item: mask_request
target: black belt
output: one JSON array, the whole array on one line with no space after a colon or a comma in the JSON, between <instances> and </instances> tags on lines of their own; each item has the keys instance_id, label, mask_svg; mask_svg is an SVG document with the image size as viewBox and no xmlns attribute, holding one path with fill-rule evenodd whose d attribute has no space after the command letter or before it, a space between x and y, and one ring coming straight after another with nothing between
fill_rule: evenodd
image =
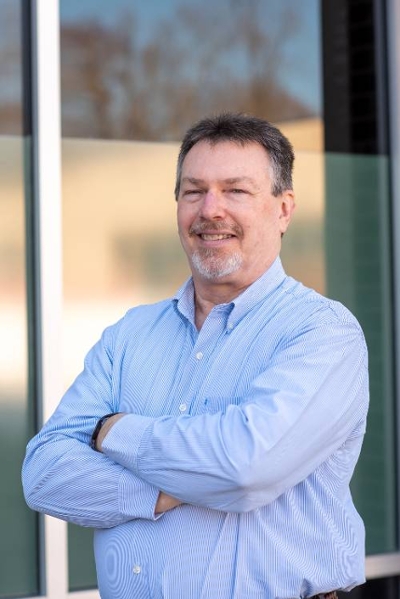
<instances>
[{"instance_id":1,"label":"black belt","mask_svg":"<svg viewBox=\"0 0 400 599\"><path fill-rule=\"evenodd\" d=\"M331 591L333 592L319 594L312 597L309 599L338 599L338 597L336 591Z\"/></svg>"}]
</instances>

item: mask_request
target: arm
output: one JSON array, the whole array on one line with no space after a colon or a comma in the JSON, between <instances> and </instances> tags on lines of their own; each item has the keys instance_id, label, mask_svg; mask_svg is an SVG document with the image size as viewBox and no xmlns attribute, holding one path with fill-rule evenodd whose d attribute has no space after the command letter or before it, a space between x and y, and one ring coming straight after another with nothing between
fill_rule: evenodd
<instances>
[{"instance_id":1,"label":"arm","mask_svg":"<svg viewBox=\"0 0 400 599\"><path fill-rule=\"evenodd\" d=\"M118 325L106 329L101 339L86 357L84 370L67 392L54 414L39 433L28 445L22 473L25 498L31 508L80 525L101 528L111 527L135 518L154 518L159 493L158 489L104 455L93 451L89 446L89 441L97 420L104 414L118 410L118 396L113 390L112 361L113 349Z\"/></svg>"},{"instance_id":2,"label":"arm","mask_svg":"<svg viewBox=\"0 0 400 599\"><path fill-rule=\"evenodd\" d=\"M161 491L158 496L156 505L154 511L156 515L166 512L182 504L182 502L177 499L166 494ZM110 417L101 428L96 441L95 446L97 451L101 451L102 443L105 437L114 424L125 415L121 413L119 413Z\"/></svg>"},{"instance_id":3,"label":"arm","mask_svg":"<svg viewBox=\"0 0 400 599\"><path fill-rule=\"evenodd\" d=\"M150 418L128 414L115 423L103 442L102 451L143 479L184 502L226 511L248 511L269 503L311 474L353 435L363 436L368 399L367 355L362 333L355 323L344 323L333 321L304 330L291 338L276 353L270 364L253 382L248 393L240 405L229 405L225 412L193 416Z\"/></svg>"}]
</instances>

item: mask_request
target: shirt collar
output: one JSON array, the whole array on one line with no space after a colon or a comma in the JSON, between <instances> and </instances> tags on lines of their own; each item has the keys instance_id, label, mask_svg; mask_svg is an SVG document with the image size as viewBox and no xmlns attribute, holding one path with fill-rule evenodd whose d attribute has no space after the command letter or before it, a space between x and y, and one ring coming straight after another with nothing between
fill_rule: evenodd
<instances>
[{"instance_id":1,"label":"shirt collar","mask_svg":"<svg viewBox=\"0 0 400 599\"><path fill-rule=\"evenodd\" d=\"M261 301L266 299L269 295L279 287L284 280L286 276L280 257L278 256L267 271L253 283L242 293L232 301L226 304L221 304L218 309L225 309L228 315L226 326L228 330L232 330L249 311ZM177 310L192 323L194 323L194 286L192 277L190 277L177 292L173 299L175 303Z\"/></svg>"}]
</instances>

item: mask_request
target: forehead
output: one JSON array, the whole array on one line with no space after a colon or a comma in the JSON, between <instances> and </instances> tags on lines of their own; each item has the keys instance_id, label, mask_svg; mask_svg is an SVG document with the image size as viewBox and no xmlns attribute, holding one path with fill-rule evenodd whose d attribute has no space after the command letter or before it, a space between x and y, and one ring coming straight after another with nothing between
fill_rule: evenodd
<instances>
[{"instance_id":1,"label":"forehead","mask_svg":"<svg viewBox=\"0 0 400 599\"><path fill-rule=\"evenodd\" d=\"M182 167L182 177L190 177L202 179L207 179L211 178L222 179L237 177L270 178L271 174L271 168L269 156L266 151L260 144L253 142L242 144L230 141L223 141L215 143L211 143L208 141L200 141L193 146L185 157Z\"/></svg>"}]
</instances>

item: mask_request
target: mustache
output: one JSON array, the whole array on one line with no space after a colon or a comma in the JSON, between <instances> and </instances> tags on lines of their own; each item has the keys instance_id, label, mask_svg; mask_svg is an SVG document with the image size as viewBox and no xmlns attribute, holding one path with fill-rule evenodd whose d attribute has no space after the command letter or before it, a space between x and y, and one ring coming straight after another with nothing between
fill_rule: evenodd
<instances>
[{"instance_id":1,"label":"mustache","mask_svg":"<svg viewBox=\"0 0 400 599\"><path fill-rule=\"evenodd\" d=\"M202 222L195 223L190 227L189 232L189 236L199 235L205 232L217 232L223 231L226 233L230 233L238 237L242 236L242 229L239 225L235 224L231 224L223 221L200 221Z\"/></svg>"}]
</instances>

